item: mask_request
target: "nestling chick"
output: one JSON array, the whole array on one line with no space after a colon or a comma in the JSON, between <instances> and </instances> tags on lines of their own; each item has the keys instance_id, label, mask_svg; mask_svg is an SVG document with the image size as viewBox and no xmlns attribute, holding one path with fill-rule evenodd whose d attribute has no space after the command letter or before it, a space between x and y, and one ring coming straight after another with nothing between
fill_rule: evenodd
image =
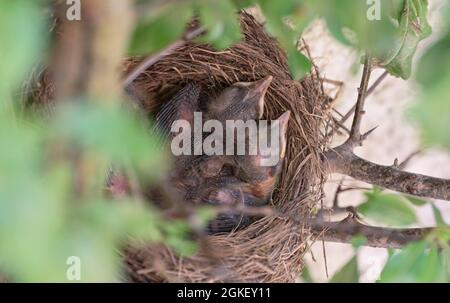
<instances>
[{"instance_id":1,"label":"nestling chick","mask_svg":"<svg viewBox=\"0 0 450 303\"><path fill-rule=\"evenodd\" d=\"M226 129L226 121L230 120L234 121L239 120L247 121L248 120L257 120L262 118L264 108L266 92L273 79L271 75L254 82L238 82L227 88L215 99L209 99L207 104L206 119L214 119L221 122L225 131ZM225 156L204 157L208 160L204 162L198 167L201 174L205 177L212 177L218 175L224 165L237 165L234 156L223 155ZM224 132L224 139L226 135Z\"/></svg>"},{"instance_id":2,"label":"nestling chick","mask_svg":"<svg viewBox=\"0 0 450 303\"><path fill-rule=\"evenodd\" d=\"M239 206L256 206L261 204L261 201L250 193L248 185L235 177L226 176L209 179L208 180L213 180L213 184L209 184L200 188L196 195L197 202L219 206L234 207L239 208ZM251 217L237 209L219 213L216 218L210 221L207 226L206 231L210 234L228 232L246 227L247 226L254 221L255 217Z\"/></svg>"},{"instance_id":3,"label":"nestling chick","mask_svg":"<svg viewBox=\"0 0 450 303\"><path fill-rule=\"evenodd\" d=\"M277 180L285 155L287 126L291 112L287 111L277 119L273 121L269 129L263 128L258 130L261 138L271 142L269 137L276 134L277 144L269 144L266 148L258 149L257 155L229 156L217 156L202 160L196 164L198 173L203 181L201 185L191 188L186 198L197 203L204 203L231 207L238 206L263 206L269 202ZM207 225L207 232L212 234L223 232L228 232L245 227L254 221L255 217L234 210L221 213ZM276 161L268 164L264 162L267 155L277 155Z\"/></svg>"},{"instance_id":4,"label":"nestling chick","mask_svg":"<svg viewBox=\"0 0 450 303\"><path fill-rule=\"evenodd\" d=\"M227 120L243 120L245 121L250 119L255 120L262 118L264 107L264 98L268 88L273 78L272 76L268 76L260 80L253 82L238 82L225 89L217 98L210 99L206 107L206 118L218 120L224 123Z\"/></svg>"},{"instance_id":5,"label":"nestling chick","mask_svg":"<svg viewBox=\"0 0 450 303\"><path fill-rule=\"evenodd\" d=\"M186 120L191 126L191 131L194 125L194 112L199 110L198 106L201 90L201 85L194 83L189 83L175 94L168 102L164 103L160 110L156 116L156 123L153 129L154 134L162 133L170 142L177 134L170 131L173 123L178 120ZM190 165L195 157L192 155L181 155L174 158L174 167L169 174L168 179L169 183L176 189L179 191L179 196L184 196L185 189L189 187L193 180L186 178L186 170Z\"/></svg>"},{"instance_id":6,"label":"nestling chick","mask_svg":"<svg viewBox=\"0 0 450 303\"><path fill-rule=\"evenodd\" d=\"M290 110L284 113L277 119L273 121L269 129L260 129L259 132L266 131L268 132L261 135L264 136L258 136L260 139L265 137L265 142L270 143L271 141L272 130L279 130L276 135L277 144L268 146L264 148L258 147L258 151L256 155L239 155L235 157L237 171L234 173L237 177L248 184L249 188L249 192L261 201L268 202L273 190L283 163L285 156L287 141L287 128L290 115ZM268 162L267 155L276 156L275 161Z\"/></svg>"}]
</instances>

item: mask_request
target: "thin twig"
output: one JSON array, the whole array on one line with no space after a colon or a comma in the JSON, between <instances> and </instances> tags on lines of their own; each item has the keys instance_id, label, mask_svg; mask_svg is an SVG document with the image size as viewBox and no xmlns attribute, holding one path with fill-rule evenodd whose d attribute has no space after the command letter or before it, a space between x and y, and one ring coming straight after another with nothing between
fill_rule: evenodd
<instances>
[{"instance_id":1,"label":"thin twig","mask_svg":"<svg viewBox=\"0 0 450 303\"><path fill-rule=\"evenodd\" d=\"M370 77L371 71L371 66L370 61L368 55L366 55L364 63L363 73L360 86L358 90L358 96L355 109L355 113L351 129L350 130L350 135L347 141L354 147L357 144L361 143L362 136L360 132L360 128L362 117L364 113L364 107L366 96L367 89Z\"/></svg>"},{"instance_id":2,"label":"thin twig","mask_svg":"<svg viewBox=\"0 0 450 303\"><path fill-rule=\"evenodd\" d=\"M398 164L398 169L403 170L409 163L413 158L423 152L422 151L423 150L419 150L421 149L417 150L408 155L402 162Z\"/></svg>"},{"instance_id":3,"label":"thin twig","mask_svg":"<svg viewBox=\"0 0 450 303\"><path fill-rule=\"evenodd\" d=\"M386 77L388 74L388 72L386 71L381 75L376 79L376 80L370 87L367 91L366 94L366 98L374 92L374 91L379 85ZM339 123L343 125L351 116L355 111L356 107L356 103L355 105L353 105L351 109L344 115L343 116L339 122Z\"/></svg>"},{"instance_id":4,"label":"thin twig","mask_svg":"<svg viewBox=\"0 0 450 303\"><path fill-rule=\"evenodd\" d=\"M324 260L324 264L326 276L328 279L329 275L328 266L326 250L325 245L325 236L324 238L325 233L322 233L322 249Z\"/></svg>"}]
</instances>

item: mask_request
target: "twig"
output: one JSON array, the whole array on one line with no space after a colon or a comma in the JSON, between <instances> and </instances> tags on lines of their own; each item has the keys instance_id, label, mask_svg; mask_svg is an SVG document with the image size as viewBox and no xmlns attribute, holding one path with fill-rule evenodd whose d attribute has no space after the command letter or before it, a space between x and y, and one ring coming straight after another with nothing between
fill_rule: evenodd
<instances>
[{"instance_id":1,"label":"twig","mask_svg":"<svg viewBox=\"0 0 450 303\"><path fill-rule=\"evenodd\" d=\"M371 70L371 66L370 61L368 55L366 55L364 65L363 73L360 86L358 90L358 96L355 108L355 113L351 129L350 130L350 135L347 141L353 148L357 144L361 144L363 137L360 132L360 128L362 117L364 113L364 106L368 84L370 78Z\"/></svg>"},{"instance_id":2,"label":"twig","mask_svg":"<svg viewBox=\"0 0 450 303\"><path fill-rule=\"evenodd\" d=\"M386 71L381 75L379 76L366 92L366 98L373 93L373 92L386 77L388 74L388 72ZM353 105L351 109L344 115L343 116L339 122L342 125L348 120L355 111L356 107L356 103L355 105Z\"/></svg>"},{"instance_id":3,"label":"twig","mask_svg":"<svg viewBox=\"0 0 450 303\"><path fill-rule=\"evenodd\" d=\"M416 150L406 157L402 162L398 164L398 169L403 170L414 157L423 152L421 151L423 150Z\"/></svg>"},{"instance_id":4,"label":"twig","mask_svg":"<svg viewBox=\"0 0 450 303\"><path fill-rule=\"evenodd\" d=\"M325 245L325 233L322 233L322 249L324 260L324 264L326 276L328 279L329 275L328 266L326 250Z\"/></svg>"}]
</instances>

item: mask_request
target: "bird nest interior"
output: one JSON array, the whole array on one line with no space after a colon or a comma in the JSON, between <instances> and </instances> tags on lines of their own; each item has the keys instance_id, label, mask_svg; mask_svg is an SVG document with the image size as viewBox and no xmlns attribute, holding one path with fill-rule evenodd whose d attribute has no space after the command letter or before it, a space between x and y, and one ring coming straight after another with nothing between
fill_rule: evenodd
<instances>
[{"instance_id":1,"label":"bird nest interior","mask_svg":"<svg viewBox=\"0 0 450 303\"><path fill-rule=\"evenodd\" d=\"M307 250L311 235L302 223L302 218L307 218L313 207L320 201L325 174L321 154L326 143L323 132L327 117L326 104L328 99L323 90L321 82L316 69L300 81L293 80L288 68L286 55L275 40L266 33L263 26L247 13L241 13L243 40L226 50L218 51L207 45L191 42L184 44L160 59L141 74L133 83L133 88L143 110L150 115L155 115L163 102L167 102L174 93L190 82L201 83L206 92L213 94L236 82L258 80L271 75L273 80L267 92L263 119L276 119L287 110L291 111L287 137L288 145L282 170L270 205L275 211L243 229L225 234L206 236L207 245L201 245L198 253L192 257L182 258L164 245L152 245L127 248L124 257L129 278L137 282L210 282L233 281L258 282L293 282L302 270L303 256ZM143 59L131 58L126 61L126 71L133 69Z\"/></svg>"}]
</instances>

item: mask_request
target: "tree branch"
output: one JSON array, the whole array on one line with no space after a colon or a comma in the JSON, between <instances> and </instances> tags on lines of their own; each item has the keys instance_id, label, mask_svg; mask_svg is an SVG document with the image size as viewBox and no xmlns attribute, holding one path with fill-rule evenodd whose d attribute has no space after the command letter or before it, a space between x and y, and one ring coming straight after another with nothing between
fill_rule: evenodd
<instances>
[{"instance_id":1,"label":"tree branch","mask_svg":"<svg viewBox=\"0 0 450 303\"><path fill-rule=\"evenodd\" d=\"M353 151L356 146L361 145L366 138L375 128L370 130L364 134L360 134L360 128L362 117L364 113L364 105L365 99L368 93L367 89L371 71L370 57L366 55L363 72L359 89L357 101L355 107L355 113L349 137L344 144L329 150L324 153L324 159L329 165L330 172L340 173L361 181L399 192L422 197L446 200L450 201L450 180L406 172L401 170L413 155L399 165L397 160L392 166L385 166L376 164L355 155ZM373 85L378 85L384 77L384 73Z\"/></svg>"},{"instance_id":2,"label":"tree branch","mask_svg":"<svg viewBox=\"0 0 450 303\"><path fill-rule=\"evenodd\" d=\"M325 152L324 156L329 165L330 171L343 174L364 182L399 192L410 194L416 196L445 200L450 201L450 180L446 179L432 177L403 171L393 166L387 166L379 165L358 157L345 144Z\"/></svg>"},{"instance_id":3,"label":"tree branch","mask_svg":"<svg viewBox=\"0 0 450 303\"><path fill-rule=\"evenodd\" d=\"M368 226L360 223L353 219L349 220L348 219L338 222L327 222L320 220L311 219L307 224L310 228L313 235L321 236L326 241L342 243L351 243L352 237L359 235L363 235L367 241L364 245L366 246L382 248L401 248L411 242L418 241L424 238L434 228L419 228L397 229Z\"/></svg>"}]
</instances>

